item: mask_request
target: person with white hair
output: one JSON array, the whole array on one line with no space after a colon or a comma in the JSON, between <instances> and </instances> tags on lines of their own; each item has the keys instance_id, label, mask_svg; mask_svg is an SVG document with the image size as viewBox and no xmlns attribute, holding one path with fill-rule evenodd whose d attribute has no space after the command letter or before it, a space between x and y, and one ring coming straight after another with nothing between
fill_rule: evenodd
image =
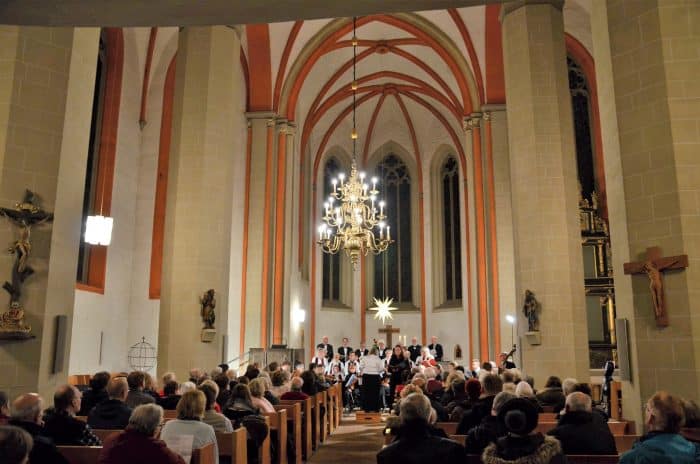
<instances>
[{"instance_id":1,"label":"person with white hair","mask_svg":"<svg viewBox=\"0 0 700 464\"><path fill-rule=\"evenodd\" d=\"M571 455L585 454L590 455L617 455L615 440L606 422L602 420L600 416L592 412L592 399L587 395L580 392L573 392L566 397L565 412L561 417L556 427L547 433L560 441L564 454Z\"/></svg>"},{"instance_id":2,"label":"person with white hair","mask_svg":"<svg viewBox=\"0 0 700 464\"><path fill-rule=\"evenodd\" d=\"M532 403L534 407L535 406L539 413L543 412L543 409L540 405L535 396L534 391L528 382L520 381L516 386L515 390L515 394L517 397L526 399Z\"/></svg>"},{"instance_id":3,"label":"person with white hair","mask_svg":"<svg viewBox=\"0 0 700 464\"><path fill-rule=\"evenodd\" d=\"M27 393L16 398L11 405L9 425L15 426L27 431L34 441L34 445L29 454L30 463L69 464L67 460L62 456L51 439L45 437L42 425L42 420L41 416L43 408L43 399L37 393Z\"/></svg>"},{"instance_id":4,"label":"person with white hair","mask_svg":"<svg viewBox=\"0 0 700 464\"><path fill-rule=\"evenodd\" d=\"M464 462L464 448L459 444L451 440L434 436L429 431L430 418L432 411L431 403L425 395L418 393L411 393L400 402L400 433L398 439L377 453L377 464L386 464L402 462L438 462L442 464L460 464Z\"/></svg>"},{"instance_id":5,"label":"person with white hair","mask_svg":"<svg viewBox=\"0 0 700 464\"><path fill-rule=\"evenodd\" d=\"M184 459L167 447L165 442L157 438L160 432L163 418L163 410L160 406L152 404L145 404L135 408L124 433L116 433L109 436L105 441L99 457L100 464L121 464L125 463L134 464L160 463L165 464L185 464Z\"/></svg>"}]
</instances>

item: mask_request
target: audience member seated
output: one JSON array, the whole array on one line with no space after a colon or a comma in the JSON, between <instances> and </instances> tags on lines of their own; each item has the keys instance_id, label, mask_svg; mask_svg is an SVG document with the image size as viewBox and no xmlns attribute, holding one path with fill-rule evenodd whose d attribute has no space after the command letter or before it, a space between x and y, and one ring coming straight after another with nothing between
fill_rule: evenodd
<instances>
[{"instance_id":1,"label":"audience member seated","mask_svg":"<svg viewBox=\"0 0 700 464\"><path fill-rule=\"evenodd\" d=\"M108 400L109 398L106 388L111 376L109 372L102 371L95 374L90 380L90 388L82 393L81 409L77 415L86 416L91 412L92 408L101 403Z\"/></svg>"},{"instance_id":2,"label":"audience member seated","mask_svg":"<svg viewBox=\"0 0 700 464\"><path fill-rule=\"evenodd\" d=\"M449 420L449 416L447 412L440 402L435 398L428 394L427 389L427 383L425 377L420 374L416 374L413 379L411 383L419 387L429 400L433 409L435 409L437 416L437 421L441 422L445 422Z\"/></svg>"},{"instance_id":3,"label":"audience member seated","mask_svg":"<svg viewBox=\"0 0 700 464\"><path fill-rule=\"evenodd\" d=\"M195 368L197 367L190 369L189 376L189 381L196 385L199 379L202 375L204 371L200 368Z\"/></svg>"},{"instance_id":4,"label":"audience member seated","mask_svg":"<svg viewBox=\"0 0 700 464\"><path fill-rule=\"evenodd\" d=\"M14 426L2 425L0 428L0 461L4 464L27 464L29 455L33 445L33 441L30 435L22 429Z\"/></svg>"},{"instance_id":5,"label":"audience member seated","mask_svg":"<svg viewBox=\"0 0 700 464\"><path fill-rule=\"evenodd\" d=\"M304 400L310 397L302 391L304 380L299 377L295 377L291 379L290 386L290 391L287 392L281 395L280 400Z\"/></svg>"},{"instance_id":6,"label":"audience member seated","mask_svg":"<svg viewBox=\"0 0 700 464\"><path fill-rule=\"evenodd\" d=\"M275 405L279 404L279 398L273 394L271 390L272 386L272 383L268 372L263 372L258 376L263 382L264 389L263 396L271 405Z\"/></svg>"},{"instance_id":7,"label":"audience member seated","mask_svg":"<svg viewBox=\"0 0 700 464\"><path fill-rule=\"evenodd\" d=\"M101 445L101 441L92 431L90 427L85 421L77 419L75 416L80 409L81 403L81 394L76 387L69 385L63 385L57 389L54 395L54 407L45 412L44 423L44 431L46 435L52 438L57 445L88 446L97 446Z\"/></svg>"},{"instance_id":8,"label":"audience member seated","mask_svg":"<svg viewBox=\"0 0 700 464\"><path fill-rule=\"evenodd\" d=\"M232 421L234 428L238 428L241 424L243 418L249 415L258 414L258 410L253 404L248 385L240 383L233 387L231 401L228 408L223 411L224 415Z\"/></svg>"},{"instance_id":9,"label":"audience member seated","mask_svg":"<svg viewBox=\"0 0 700 464\"><path fill-rule=\"evenodd\" d=\"M205 394L198 390L184 393L177 407L177 419L168 421L163 427L161 433L161 439L167 443L180 437L184 436L193 438L192 448L199 448L210 443L214 443L214 463L218 464L218 448L214 429L209 425L202 422L206 404Z\"/></svg>"},{"instance_id":10,"label":"audience member seated","mask_svg":"<svg viewBox=\"0 0 700 464\"><path fill-rule=\"evenodd\" d=\"M466 394L464 400L455 402L452 404L448 405L448 411L451 409L449 420L451 422L455 422L460 423L465 412L471 409L474 404L478 401L481 394L481 384L477 378L470 378L465 385Z\"/></svg>"},{"instance_id":11,"label":"audience member seated","mask_svg":"<svg viewBox=\"0 0 700 464\"><path fill-rule=\"evenodd\" d=\"M9 400L8 395L4 392L0 390L0 425L6 425L9 420Z\"/></svg>"},{"instance_id":12,"label":"audience member seated","mask_svg":"<svg viewBox=\"0 0 700 464\"><path fill-rule=\"evenodd\" d=\"M111 380L107 387L108 399L94 407L89 413L87 423L94 429L124 429L127 425L130 417L132 413L132 409L128 407L125 403L128 392L128 385L125 377L118 377Z\"/></svg>"},{"instance_id":13,"label":"audience member seated","mask_svg":"<svg viewBox=\"0 0 700 464\"><path fill-rule=\"evenodd\" d=\"M175 410L179 401L181 396L178 392L178 383L175 381L168 381L164 386L163 390L164 396L158 399L157 402L164 410Z\"/></svg>"},{"instance_id":14,"label":"audience member seated","mask_svg":"<svg viewBox=\"0 0 700 464\"><path fill-rule=\"evenodd\" d=\"M562 389L561 380L555 376L551 376L547 380L545 387L542 391L538 392L536 396L537 400L543 408L546 407L553 407L553 412L557 413L564 408L566 399Z\"/></svg>"},{"instance_id":15,"label":"audience member seated","mask_svg":"<svg viewBox=\"0 0 700 464\"><path fill-rule=\"evenodd\" d=\"M572 378L565 378L562 382L562 390L565 397L568 397L569 394L573 393L578 382L576 379Z\"/></svg>"},{"instance_id":16,"label":"audience member seated","mask_svg":"<svg viewBox=\"0 0 700 464\"><path fill-rule=\"evenodd\" d=\"M99 464L185 464L183 458L168 448L165 442L157 438L163 418L163 408L154 404L146 404L137 407L129 419L126 429L123 433L110 435L106 440L99 457Z\"/></svg>"},{"instance_id":17,"label":"audience member seated","mask_svg":"<svg viewBox=\"0 0 700 464\"><path fill-rule=\"evenodd\" d=\"M248 365L245 372L244 376L248 378L249 382L256 378L258 377L260 371L259 370L255 365Z\"/></svg>"},{"instance_id":18,"label":"audience member seated","mask_svg":"<svg viewBox=\"0 0 700 464\"><path fill-rule=\"evenodd\" d=\"M700 462L700 450L698 445L687 440L679 434L684 420L684 413L681 399L664 391L659 391L652 396L646 404L645 413L645 422L648 432L637 441L631 450L621 456L620 464L640 464L644 463L665 464L687 464Z\"/></svg>"},{"instance_id":19,"label":"audience member seated","mask_svg":"<svg viewBox=\"0 0 700 464\"><path fill-rule=\"evenodd\" d=\"M683 400L683 406L684 410L685 422L683 429L681 431L681 435L688 440L696 443L700 443L700 408L696 402L691 400Z\"/></svg>"},{"instance_id":20,"label":"audience member seated","mask_svg":"<svg viewBox=\"0 0 700 464\"><path fill-rule=\"evenodd\" d=\"M482 393L478 401L475 402L471 409L464 413L457 429L457 433L461 435L466 435L471 428L475 427L481 423L482 419L490 414L493 407L493 402L496 395L502 391L502 379L497 374L487 374L482 377L481 386L482 384ZM482 367L482 374L484 370Z\"/></svg>"},{"instance_id":21,"label":"audience member seated","mask_svg":"<svg viewBox=\"0 0 700 464\"><path fill-rule=\"evenodd\" d=\"M162 382L161 384L163 388L160 389L158 393L161 398L165 396L164 387L167 383L172 381L176 381L176 374L173 372L166 372L162 377ZM155 402L158 403L158 401Z\"/></svg>"},{"instance_id":22,"label":"audience member seated","mask_svg":"<svg viewBox=\"0 0 700 464\"><path fill-rule=\"evenodd\" d=\"M488 445L507 434L507 430L499 413L505 403L517 397L509 392L501 392L495 396L492 408L490 415L484 417L479 425L473 428L467 433L466 446L466 452L469 454L481 454Z\"/></svg>"},{"instance_id":23,"label":"audience member seated","mask_svg":"<svg viewBox=\"0 0 700 464\"><path fill-rule=\"evenodd\" d=\"M229 419L214 410L214 405L219 392L217 384L211 380L206 380L198 388L203 392L206 398L206 403L204 415L202 421L207 424L208 424L218 432L232 432L233 428Z\"/></svg>"},{"instance_id":24,"label":"audience member seated","mask_svg":"<svg viewBox=\"0 0 700 464\"><path fill-rule=\"evenodd\" d=\"M429 431L429 420L432 408L427 397L422 394L414 393L409 395L401 401L400 410L401 425L399 437L393 442L377 453L377 464L404 463L409 464L414 463L437 462L441 464L460 464L464 462L464 448L456 442L431 435Z\"/></svg>"},{"instance_id":25,"label":"audience member seated","mask_svg":"<svg viewBox=\"0 0 700 464\"><path fill-rule=\"evenodd\" d=\"M186 393L190 391L196 391L197 389L197 383L189 381L188 381L181 384L180 385L178 390L180 395L184 395Z\"/></svg>"},{"instance_id":26,"label":"audience member seated","mask_svg":"<svg viewBox=\"0 0 700 464\"><path fill-rule=\"evenodd\" d=\"M556 438L538 433L532 433L538 425L538 412L531 402L519 397L507 401L500 409L498 417L506 427L507 434L486 447L482 455L482 464L501 464L510 462L546 464L552 462L562 462L563 458L560 444Z\"/></svg>"},{"instance_id":27,"label":"audience member seated","mask_svg":"<svg viewBox=\"0 0 700 464\"><path fill-rule=\"evenodd\" d=\"M127 396L126 403L132 409L142 404L156 403L154 397L149 394L144 392L145 384L145 376L143 372L137 371L133 371L127 377L129 391Z\"/></svg>"},{"instance_id":28,"label":"audience member seated","mask_svg":"<svg viewBox=\"0 0 700 464\"><path fill-rule=\"evenodd\" d=\"M226 373L222 373L218 375L212 380L216 383L219 392L217 397L216 402L222 411L226 408L230 399L231 395L230 386L230 382L228 377Z\"/></svg>"},{"instance_id":29,"label":"audience member seated","mask_svg":"<svg viewBox=\"0 0 700 464\"><path fill-rule=\"evenodd\" d=\"M441 399L442 404L444 404L449 415L458 404L468 401L468 398L466 390L466 380L462 377L458 377L447 382L449 386ZM451 399L449 401L445 401L446 397Z\"/></svg>"},{"instance_id":30,"label":"audience member seated","mask_svg":"<svg viewBox=\"0 0 700 464\"><path fill-rule=\"evenodd\" d=\"M273 406L264 396L265 388L264 379L260 378L256 378L249 384L249 388L252 399L253 406L259 409L263 412L274 412L275 410Z\"/></svg>"},{"instance_id":31,"label":"audience member seated","mask_svg":"<svg viewBox=\"0 0 700 464\"><path fill-rule=\"evenodd\" d=\"M67 460L59 453L53 441L45 435L42 425L41 415L43 407L43 400L37 393L27 393L16 398L11 405L9 425L16 426L28 432L34 441L34 445L31 450L29 457L29 462L33 464L41 464L45 463L58 464L68 464Z\"/></svg>"},{"instance_id":32,"label":"audience member seated","mask_svg":"<svg viewBox=\"0 0 700 464\"><path fill-rule=\"evenodd\" d=\"M615 440L606 422L600 420L600 416L592 412L592 399L587 395L580 392L574 392L566 397L565 412L560 418L557 426L548 433L559 440L564 454L609 455L617 454Z\"/></svg>"},{"instance_id":33,"label":"audience member seated","mask_svg":"<svg viewBox=\"0 0 700 464\"><path fill-rule=\"evenodd\" d=\"M160 397L158 390L158 386L157 382L149 373L145 372L144 375L144 392L152 396L156 402Z\"/></svg>"},{"instance_id":34,"label":"audience member seated","mask_svg":"<svg viewBox=\"0 0 700 464\"><path fill-rule=\"evenodd\" d=\"M522 381L516 385L515 394L517 397L526 399L529 401L535 406L539 413L543 412L543 409L537 400L534 392L532 388L529 383Z\"/></svg>"},{"instance_id":35,"label":"audience member seated","mask_svg":"<svg viewBox=\"0 0 700 464\"><path fill-rule=\"evenodd\" d=\"M271 373L270 378L272 385L270 391L275 397L279 398L285 393L289 390L289 381L291 377L290 373L286 371L282 370L278 370Z\"/></svg>"}]
</instances>

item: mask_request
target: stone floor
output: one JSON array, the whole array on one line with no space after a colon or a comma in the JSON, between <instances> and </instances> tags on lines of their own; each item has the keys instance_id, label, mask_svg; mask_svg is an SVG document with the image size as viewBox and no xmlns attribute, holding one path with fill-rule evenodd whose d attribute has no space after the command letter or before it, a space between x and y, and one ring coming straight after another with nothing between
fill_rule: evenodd
<instances>
[{"instance_id":1,"label":"stone floor","mask_svg":"<svg viewBox=\"0 0 700 464\"><path fill-rule=\"evenodd\" d=\"M344 414L339 428L334 431L312 456L308 463L331 464L335 463L370 464L376 463L376 454L381 449L383 441L382 432L384 424L356 424L354 414L350 415Z\"/></svg>"}]
</instances>

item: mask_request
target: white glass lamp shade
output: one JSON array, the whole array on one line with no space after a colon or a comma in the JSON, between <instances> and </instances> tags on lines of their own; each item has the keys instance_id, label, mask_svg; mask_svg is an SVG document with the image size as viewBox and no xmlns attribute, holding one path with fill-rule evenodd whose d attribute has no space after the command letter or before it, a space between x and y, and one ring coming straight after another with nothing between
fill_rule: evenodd
<instances>
[{"instance_id":1,"label":"white glass lamp shade","mask_svg":"<svg viewBox=\"0 0 700 464\"><path fill-rule=\"evenodd\" d=\"M86 223L85 242L94 245L101 245L105 246L110 245L113 225L113 218L100 215L95 216L88 216Z\"/></svg>"}]
</instances>

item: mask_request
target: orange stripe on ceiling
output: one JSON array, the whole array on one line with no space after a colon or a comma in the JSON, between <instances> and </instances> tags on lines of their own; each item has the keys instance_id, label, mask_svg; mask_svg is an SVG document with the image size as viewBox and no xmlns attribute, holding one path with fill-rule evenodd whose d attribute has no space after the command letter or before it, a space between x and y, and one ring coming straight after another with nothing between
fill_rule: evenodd
<instances>
[{"instance_id":1,"label":"orange stripe on ceiling","mask_svg":"<svg viewBox=\"0 0 700 464\"><path fill-rule=\"evenodd\" d=\"M495 193L494 165L492 143L492 129L491 118L484 119L485 126L484 127L485 147L487 168L487 185L489 200L489 240L491 280L491 298L493 310L494 332L494 353L499 353L502 348L501 343L500 322L500 305L498 265L497 230L496 216Z\"/></svg>"},{"instance_id":2,"label":"orange stripe on ceiling","mask_svg":"<svg viewBox=\"0 0 700 464\"><path fill-rule=\"evenodd\" d=\"M273 121L268 121L266 144L266 177L264 206L263 215L263 259L261 277L262 284L261 297L261 348L267 348L268 344L268 310L270 290L270 229L273 188L273 178L272 174L273 166L273 154L274 132Z\"/></svg>"},{"instance_id":3,"label":"orange stripe on ceiling","mask_svg":"<svg viewBox=\"0 0 700 464\"><path fill-rule=\"evenodd\" d=\"M608 219L607 198L605 176L604 159L602 145L602 138L596 76L595 69L595 64L593 58L585 47L574 37L567 33L565 36L565 43L567 52L573 59L577 63L581 66L587 81L590 93L590 97L592 128L592 133L594 141L593 146L595 161L594 163L596 188L598 194L601 216L606 220Z\"/></svg>"},{"instance_id":4,"label":"orange stripe on ceiling","mask_svg":"<svg viewBox=\"0 0 700 464\"><path fill-rule=\"evenodd\" d=\"M148 44L143 78L141 99L139 123L142 128L146 123L146 112L147 100L150 77L150 73L152 62L153 54L157 33L157 27L151 27Z\"/></svg>"},{"instance_id":5,"label":"orange stripe on ceiling","mask_svg":"<svg viewBox=\"0 0 700 464\"><path fill-rule=\"evenodd\" d=\"M247 41L248 47L248 59L250 83L250 107L249 111L253 112L266 111L272 111L272 91L271 64L269 26L268 24L255 24L246 26Z\"/></svg>"},{"instance_id":6,"label":"orange stripe on ceiling","mask_svg":"<svg viewBox=\"0 0 700 464\"><path fill-rule=\"evenodd\" d=\"M99 213L106 216L110 216L115 165L122 83L124 56L123 32L121 28L105 28L107 55L105 86L98 163L93 205L93 213ZM99 293L104 293L106 277L107 253L107 246L89 245L88 280L87 285L83 285L83 289Z\"/></svg>"},{"instance_id":7,"label":"orange stripe on ceiling","mask_svg":"<svg viewBox=\"0 0 700 464\"><path fill-rule=\"evenodd\" d=\"M161 294L162 266L167 192L169 161L169 157L171 142L176 60L174 55L167 71L164 86L158 160L156 178L156 186L153 219L149 290L149 299L159 299Z\"/></svg>"},{"instance_id":8,"label":"orange stripe on ceiling","mask_svg":"<svg viewBox=\"0 0 700 464\"><path fill-rule=\"evenodd\" d=\"M285 75L287 65L292 48L298 34L304 22L300 20L295 22L289 34L279 65L274 89L273 100L273 107L274 111L277 111L279 107L279 101L282 85Z\"/></svg>"},{"instance_id":9,"label":"orange stripe on ceiling","mask_svg":"<svg viewBox=\"0 0 700 464\"><path fill-rule=\"evenodd\" d=\"M461 35L467 49L472 65L478 93L481 103L484 104L484 93L482 73L476 52L468 30L461 16L457 10L453 8L448 10L449 13L457 27Z\"/></svg>"},{"instance_id":10,"label":"orange stripe on ceiling","mask_svg":"<svg viewBox=\"0 0 700 464\"><path fill-rule=\"evenodd\" d=\"M474 166L475 217L476 223L477 269L479 321L480 356L484 359L489 359L488 341L489 337L487 298L487 279L486 272L487 268L486 257L486 245L484 215L483 169L481 139L481 131L479 126L475 126L471 128Z\"/></svg>"},{"instance_id":11,"label":"orange stripe on ceiling","mask_svg":"<svg viewBox=\"0 0 700 464\"><path fill-rule=\"evenodd\" d=\"M246 313L247 266L249 227L250 196L252 145L252 127L249 122L247 130L246 155L245 192L244 202L242 252L241 258L242 266L242 275L240 317L239 356L242 356L245 351Z\"/></svg>"},{"instance_id":12,"label":"orange stripe on ceiling","mask_svg":"<svg viewBox=\"0 0 700 464\"><path fill-rule=\"evenodd\" d=\"M506 100L503 58L502 39L501 25L499 19L500 9L500 5L496 4L491 4L486 6L485 25L485 32L486 98L487 103L492 104L504 104Z\"/></svg>"},{"instance_id":13,"label":"orange stripe on ceiling","mask_svg":"<svg viewBox=\"0 0 700 464\"><path fill-rule=\"evenodd\" d=\"M286 129L278 133L277 180L276 213L275 228L275 259L273 305L274 312L273 323L273 343L278 344L282 343L283 310L284 272L285 224L286 156Z\"/></svg>"}]
</instances>

